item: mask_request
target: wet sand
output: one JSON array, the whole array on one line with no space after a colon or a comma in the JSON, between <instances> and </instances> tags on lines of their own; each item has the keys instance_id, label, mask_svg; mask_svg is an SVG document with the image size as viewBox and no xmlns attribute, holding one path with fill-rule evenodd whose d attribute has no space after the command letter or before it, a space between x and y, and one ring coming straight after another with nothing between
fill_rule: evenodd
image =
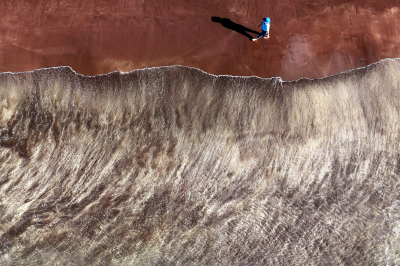
<instances>
[{"instance_id":1,"label":"wet sand","mask_svg":"<svg viewBox=\"0 0 400 266\"><path fill-rule=\"evenodd\" d=\"M281 77L285 80L298 79L302 77L317 78L368 65L381 59L398 57L400 53L400 30L397 26L400 15L400 1L235 1L167 1L163 0L149 1L81 1L74 1L18 2L4 1L0 8L0 72L10 71L17 72L56 66L70 66L79 73L87 75L101 74L116 70L127 72L138 68L172 65L182 65L199 68L212 74L253 75L264 77ZM271 18L271 39L251 42L247 36L220 23L211 21L214 16L254 31L261 31L257 26L265 15ZM256 33L250 32L251 37Z\"/></svg>"}]
</instances>

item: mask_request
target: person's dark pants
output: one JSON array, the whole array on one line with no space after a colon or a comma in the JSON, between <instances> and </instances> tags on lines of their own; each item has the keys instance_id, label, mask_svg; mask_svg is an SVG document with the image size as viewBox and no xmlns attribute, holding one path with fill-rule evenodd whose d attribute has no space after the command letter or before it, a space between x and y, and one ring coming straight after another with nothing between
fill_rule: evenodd
<instances>
[{"instance_id":1,"label":"person's dark pants","mask_svg":"<svg viewBox=\"0 0 400 266\"><path fill-rule=\"evenodd\" d=\"M258 37L258 39L259 39L265 36L266 34L267 36L267 32L263 30Z\"/></svg>"}]
</instances>

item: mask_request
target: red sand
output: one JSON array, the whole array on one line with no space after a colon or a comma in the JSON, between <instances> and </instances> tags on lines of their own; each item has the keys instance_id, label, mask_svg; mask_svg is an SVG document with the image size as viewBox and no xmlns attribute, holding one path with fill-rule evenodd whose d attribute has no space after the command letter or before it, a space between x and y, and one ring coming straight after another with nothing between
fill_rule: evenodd
<instances>
[{"instance_id":1,"label":"red sand","mask_svg":"<svg viewBox=\"0 0 400 266\"><path fill-rule=\"evenodd\" d=\"M199 68L212 74L253 75L264 77L279 76L286 80L321 77L362 66L387 58L400 57L400 1L335 1L331 0L321 1L277 0L269 1L231 0L211 1L185 0L181 1L153 0L121 1L79 0L53 0L49 1L0 1L0 72L8 71L17 72L46 67L69 65L80 74L93 75L118 70L126 72L139 68L180 64ZM210 20L212 16L226 18L251 29L261 31L257 26L265 15L271 18L271 39L252 42L242 35Z\"/></svg>"}]
</instances>

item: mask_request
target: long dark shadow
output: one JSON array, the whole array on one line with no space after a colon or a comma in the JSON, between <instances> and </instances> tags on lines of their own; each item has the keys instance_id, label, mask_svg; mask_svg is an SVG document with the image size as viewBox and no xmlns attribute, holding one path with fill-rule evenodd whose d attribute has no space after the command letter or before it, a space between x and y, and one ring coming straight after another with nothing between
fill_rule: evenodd
<instances>
[{"instance_id":1,"label":"long dark shadow","mask_svg":"<svg viewBox=\"0 0 400 266\"><path fill-rule=\"evenodd\" d=\"M256 34L260 34L260 32L255 31L248 28L242 25L235 23L229 19L227 18L222 18L213 16L211 19L214 22L219 23L224 27L237 32L245 36L250 39L250 40L254 38L248 32Z\"/></svg>"}]
</instances>

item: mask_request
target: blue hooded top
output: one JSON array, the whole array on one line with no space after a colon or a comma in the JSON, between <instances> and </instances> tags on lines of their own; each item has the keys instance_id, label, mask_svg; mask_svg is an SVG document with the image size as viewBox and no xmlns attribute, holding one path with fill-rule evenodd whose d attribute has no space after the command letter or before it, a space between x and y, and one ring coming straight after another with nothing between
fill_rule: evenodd
<instances>
[{"instance_id":1,"label":"blue hooded top","mask_svg":"<svg viewBox=\"0 0 400 266\"><path fill-rule=\"evenodd\" d=\"M270 18L268 17L263 19L262 30L267 32L268 30L268 24L270 24Z\"/></svg>"}]
</instances>

